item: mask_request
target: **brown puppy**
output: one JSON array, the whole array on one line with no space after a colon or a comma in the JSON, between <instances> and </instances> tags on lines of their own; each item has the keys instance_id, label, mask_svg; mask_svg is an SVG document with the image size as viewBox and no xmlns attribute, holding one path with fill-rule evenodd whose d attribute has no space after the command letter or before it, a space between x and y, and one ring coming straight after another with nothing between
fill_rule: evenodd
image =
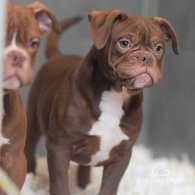
<instances>
[{"instance_id":1,"label":"brown puppy","mask_svg":"<svg viewBox=\"0 0 195 195\"><path fill-rule=\"evenodd\" d=\"M16 90L20 87L28 84L32 81L34 70L34 66L40 42L40 38L42 34L49 32L52 26L53 30L58 32L57 20L49 9L43 4L39 2L28 5L17 5L9 2L7 7L8 11L7 18L6 45L4 53L4 74L3 83L4 95L3 99L4 103L4 114L2 131L0 129L0 166L4 169L17 185L20 189L22 187L26 173L26 161L24 155L24 148L26 133L26 116L19 92ZM0 194L4 194L1 191Z\"/></svg>"},{"instance_id":2,"label":"brown puppy","mask_svg":"<svg viewBox=\"0 0 195 195\"><path fill-rule=\"evenodd\" d=\"M121 178L129 162L131 151L140 131L142 118L142 90L146 87L150 87L155 84L159 83L162 77L163 61L165 50L165 42L172 40L173 51L177 54L177 44L176 35L173 28L169 22L160 17L146 18L139 16L128 15L118 10L111 11L94 11L89 14L89 18L94 45L85 58L74 56L66 56L59 53L57 47L57 43L58 37L51 36L47 52L49 58L51 58L42 68L37 77L32 87L30 95L28 111L29 122L26 146L26 150L28 165L28 171L35 172L35 161L34 154L36 142L42 133L46 135L46 144L48 155L48 161L50 180L50 195L69 195L68 180L68 168L71 159L81 165L78 170L79 180L79 186L85 187L89 179L89 166L104 166L102 184L98 195L115 195Z\"/></svg>"}]
</instances>

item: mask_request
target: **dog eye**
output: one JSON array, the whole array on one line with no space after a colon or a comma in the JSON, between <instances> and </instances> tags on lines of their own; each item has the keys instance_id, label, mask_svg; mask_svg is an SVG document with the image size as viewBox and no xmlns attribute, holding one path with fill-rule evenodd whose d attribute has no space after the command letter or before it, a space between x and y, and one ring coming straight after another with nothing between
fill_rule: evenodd
<instances>
[{"instance_id":1,"label":"dog eye","mask_svg":"<svg viewBox=\"0 0 195 195\"><path fill-rule=\"evenodd\" d=\"M131 46L131 44L129 40L127 39L122 39L120 40L119 41L120 47L125 48L130 48Z\"/></svg>"},{"instance_id":2,"label":"dog eye","mask_svg":"<svg viewBox=\"0 0 195 195\"><path fill-rule=\"evenodd\" d=\"M162 44L157 44L154 49L156 53L161 53L163 51L164 47Z\"/></svg>"},{"instance_id":3,"label":"dog eye","mask_svg":"<svg viewBox=\"0 0 195 195\"><path fill-rule=\"evenodd\" d=\"M34 39L30 42L29 46L33 49L36 49L39 45L40 42L39 39Z\"/></svg>"}]
</instances>

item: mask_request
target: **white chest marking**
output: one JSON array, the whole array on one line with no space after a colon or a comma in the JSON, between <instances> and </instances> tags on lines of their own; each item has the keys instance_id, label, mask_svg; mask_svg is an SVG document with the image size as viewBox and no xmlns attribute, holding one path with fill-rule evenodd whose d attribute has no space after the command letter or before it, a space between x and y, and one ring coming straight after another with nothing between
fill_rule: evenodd
<instances>
[{"instance_id":1,"label":"white chest marking","mask_svg":"<svg viewBox=\"0 0 195 195\"><path fill-rule=\"evenodd\" d=\"M1 146L5 144L8 144L9 143L9 139L4 138L2 134L2 123L5 112L4 114L4 108L2 102L0 102L0 148L1 150Z\"/></svg>"},{"instance_id":2,"label":"white chest marking","mask_svg":"<svg viewBox=\"0 0 195 195\"><path fill-rule=\"evenodd\" d=\"M110 152L113 147L119 145L123 140L127 140L130 138L126 135L125 135L119 125L120 125L120 121L123 115L124 115L123 106L124 102L128 97L129 99L129 94L124 90L121 92L117 92L113 90L109 91L105 91L102 95L102 96L99 107L101 112L101 114L97 122L93 125L91 130L89 131L89 135L95 135L100 137L100 150L92 156L91 160L90 165L97 165L98 163L109 159Z\"/></svg>"}]
</instances>

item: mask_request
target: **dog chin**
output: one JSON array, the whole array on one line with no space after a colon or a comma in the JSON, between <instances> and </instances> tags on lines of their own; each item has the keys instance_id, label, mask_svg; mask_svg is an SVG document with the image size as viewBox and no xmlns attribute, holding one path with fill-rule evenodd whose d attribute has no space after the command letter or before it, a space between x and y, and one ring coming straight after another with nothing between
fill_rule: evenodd
<instances>
[{"instance_id":1,"label":"dog chin","mask_svg":"<svg viewBox=\"0 0 195 195\"><path fill-rule=\"evenodd\" d=\"M133 78L125 80L122 81L122 85L130 92L134 92L138 93L142 91L145 88L151 87L153 85L153 81L152 77L148 74L147 73L143 73L143 74L137 76Z\"/></svg>"},{"instance_id":2,"label":"dog chin","mask_svg":"<svg viewBox=\"0 0 195 195\"><path fill-rule=\"evenodd\" d=\"M22 83L21 85L21 81L17 76L13 76L3 81L3 88L6 89L15 90L21 87Z\"/></svg>"},{"instance_id":3,"label":"dog chin","mask_svg":"<svg viewBox=\"0 0 195 195\"><path fill-rule=\"evenodd\" d=\"M133 83L134 87L134 88L139 89L148 87L152 86L153 82L152 78L149 74L143 73L145 74L142 74L138 76L135 78Z\"/></svg>"}]
</instances>

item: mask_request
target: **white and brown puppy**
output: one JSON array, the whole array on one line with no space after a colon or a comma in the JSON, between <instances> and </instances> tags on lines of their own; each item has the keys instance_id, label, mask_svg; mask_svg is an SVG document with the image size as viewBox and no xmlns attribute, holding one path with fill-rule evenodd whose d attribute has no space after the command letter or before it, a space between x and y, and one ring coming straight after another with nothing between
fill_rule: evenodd
<instances>
[{"instance_id":1,"label":"white and brown puppy","mask_svg":"<svg viewBox=\"0 0 195 195\"><path fill-rule=\"evenodd\" d=\"M4 95L3 100L4 112L3 125L0 131L0 167L4 169L17 185L20 189L22 187L26 173L26 161L24 155L24 146L26 135L26 116L19 92L16 90L21 87L28 84L32 81L34 72L34 66L40 42L41 35L48 32L53 28L54 31L59 32L58 24L56 19L50 10L43 4L39 2L37 2L27 5L19 5L12 3L8 3L7 10L7 20L6 43L4 54L4 66L3 83ZM0 194L4 194L1 191Z\"/></svg>"},{"instance_id":2,"label":"white and brown puppy","mask_svg":"<svg viewBox=\"0 0 195 195\"><path fill-rule=\"evenodd\" d=\"M50 179L50 195L69 195L68 178L68 170L70 161L73 160L81 165L78 170L79 182L80 187L85 187L89 181L90 166L104 166L102 182L98 195L115 195L121 178L129 162L132 148L139 134L142 120L142 92L144 88L149 87L160 82L162 75L164 55L167 41L172 41L173 50L177 55L177 41L175 31L168 21L160 17L148 18L126 14L117 9L110 11L94 11L89 14L89 19L91 26L91 32L94 42L93 46L85 58L64 55L58 52L57 44L58 38L52 35L49 40L49 46L47 50L48 57L51 58L42 68L34 82L30 95L28 110L28 115L29 121L26 146L25 150L27 157L29 172L35 172L35 160L34 155L36 142L42 133L46 135L46 145L48 153L48 163Z\"/></svg>"}]
</instances>

